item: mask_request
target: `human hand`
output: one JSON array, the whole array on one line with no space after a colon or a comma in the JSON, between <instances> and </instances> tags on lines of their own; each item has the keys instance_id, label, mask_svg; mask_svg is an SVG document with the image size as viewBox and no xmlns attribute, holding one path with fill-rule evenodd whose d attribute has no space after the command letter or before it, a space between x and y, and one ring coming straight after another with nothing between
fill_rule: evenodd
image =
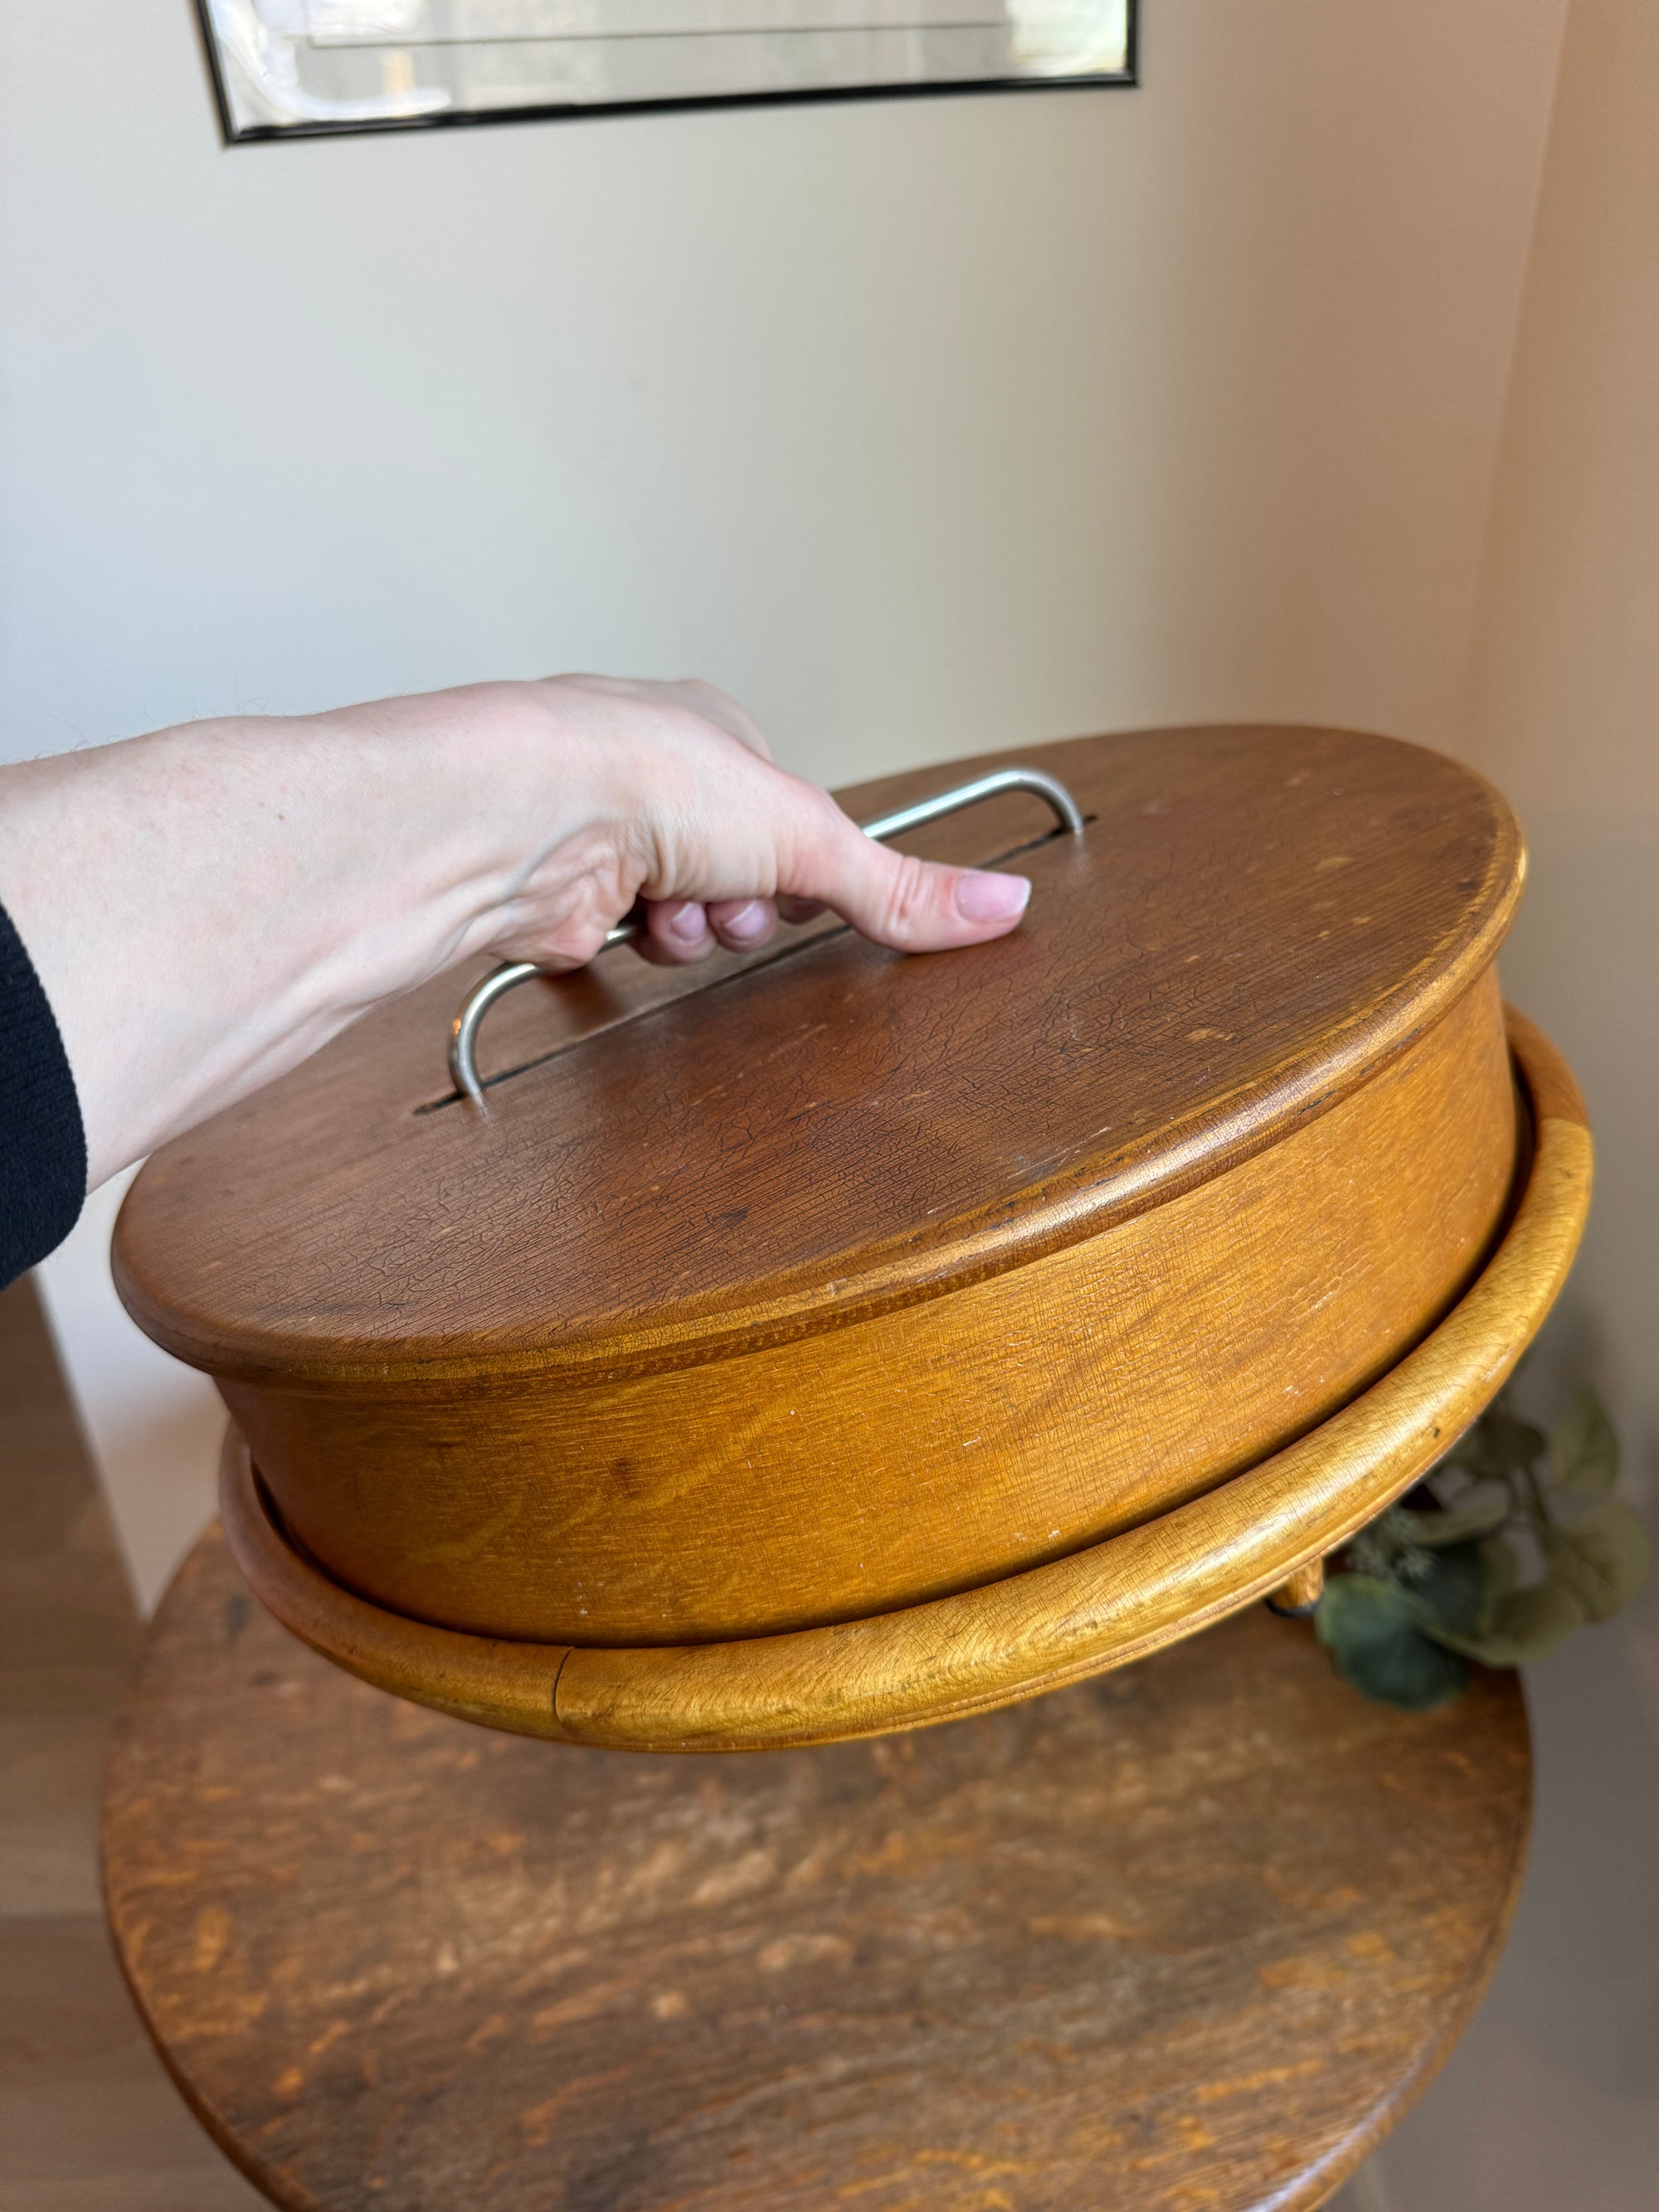
<instances>
[{"instance_id":1,"label":"human hand","mask_svg":"<svg viewBox=\"0 0 1659 2212\"><path fill-rule=\"evenodd\" d=\"M910 952L974 944L1013 927L1030 893L1024 878L926 864L867 840L821 790L778 769L744 710L712 687L580 677L476 686L289 719L244 718L179 726L123 743L0 769L0 890L52 1003L77 1088L87 1138L89 1187L295 1065L365 1010L483 952L562 969L584 964L639 898L647 902L644 956L673 964L765 942L778 921L829 905L873 940Z\"/></svg>"},{"instance_id":2,"label":"human hand","mask_svg":"<svg viewBox=\"0 0 1659 2212\"><path fill-rule=\"evenodd\" d=\"M776 769L763 734L739 704L711 685L571 676L524 687L483 687L491 693L520 689L549 717L550 742L575 750L563 809L548 811L546 830L498 911L489 949L556 969L586 963L637 898L646 902L647 928L635 949L663 965L698 961L720 945L740 951L767 942L780 917L799 922L828 905L872 940L908 951L934 951L985 940L1014 926L1030 890L1024 878L933 865L893 853L863 836L822 789Z\"/></svg>"}]
</instances>

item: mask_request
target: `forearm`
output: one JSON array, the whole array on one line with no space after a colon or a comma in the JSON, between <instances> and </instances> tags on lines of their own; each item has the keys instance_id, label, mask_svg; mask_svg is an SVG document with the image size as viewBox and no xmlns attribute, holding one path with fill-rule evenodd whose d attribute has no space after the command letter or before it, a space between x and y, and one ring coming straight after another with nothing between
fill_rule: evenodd
<instances>
[{"instance_id":1,"label":"forearm","mask_svg":"<svg viewBox=\"0 0 1659 2212\"><path fill-rule=\"evenodd\" d=\"M93 1185L157 1142L301 1059L368 1006L434 973L466 949L510 865L462 789L465 761L452 759L439 732L405 729L358 737L345 757L325 719L205 723L3 771L0 778L0 889L52 1000L82 1098Z\"/></svg>"}]
</instances>

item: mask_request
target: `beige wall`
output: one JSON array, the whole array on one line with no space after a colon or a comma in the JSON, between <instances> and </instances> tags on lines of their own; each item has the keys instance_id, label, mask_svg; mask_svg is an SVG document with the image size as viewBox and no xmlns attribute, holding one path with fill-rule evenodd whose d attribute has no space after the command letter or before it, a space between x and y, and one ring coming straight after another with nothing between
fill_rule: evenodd
<instances>
[{"instance_id":1,"label":"beige wall","mask_svg":"<svg viewBox=\"0 0 1659 2212\"><path fill-rule=\"evenodd\" d=\"M1453 733L1488 487L1565 0L1148 0L1145 88L597 120L223 150L217 145L186 0L58 0L0 10L0 245L10 431L0 464L0 751L49 749L239 704L285 709L479 675L572 665L710 673L750 698L787 757L826 775L1106 725L1219 714L1340 719L1443 739Z\"/></svg>"},{"instance_id":2,"label":"beige wall","mask_svg":"<svg viewBox=\"0 0 1659 2212\"><path fill-rule=\"evenodd\" d=\"M1574 0L1494 494L1473 644L1467 723L1468 754L1505 789L1524 819L1534 862L1527 899L1504 967L1506 986L1565 1048L1590 1098L1600 1143L1599 1190L1591 1227L1557 1335L1569 1358L1596 1365L1643 1462L1659 1451L1659 9L1649 0Z\"/></svg>"},{"instance_id":3,"label":"beige wall","mask_svg":"<svg viewBox=\"0 0 1659 2212\"><path fill-rule=\"evenodd\" d=\"M1091 728L1208 717L1322 719L1453 741L1490 484L1566 0L1148 0L1145 88L701 114L221 149L185 0L61 0L0 10L0 758L235 708L287 710L453 680L574 665L716 677L750 701L788 761L824 778ZM146 1591L207 1504L200 1393L125 1328L104 1274L105 1204L45 1277L67 1354Z\"/></svg>"},{"instance_id":4,"label":"beige wall","mask_svg":"<svg viewBox=\"0 0 1659 2212\"><path fill-rule=\"evenodd\" d=\"M1528 1383L1544 1399L1560 1374L1594 1373L1607 1390L1650 1500L1659 1437L1659 1148L1654 1103L1659 1095L1659 11L1650 0L1572 0L1472 637L1466 747L1516 802L1528 829L1534 865L1522 915L1504 962L1506 987L1564 1045L1586 1086L1598 1131L1599 1188L1583 1254ZM1655 1840L1659 1832L1659 1584L1625 1613L1528 1672L1536 1769L1535 1829L1522 1909L1491 1996L1443 2075L1342 2200L1346 2212L1632 2212L1652 2204L1659 2165L1659 1965L1653 1943Z\"/></svg>"}]
</instances>

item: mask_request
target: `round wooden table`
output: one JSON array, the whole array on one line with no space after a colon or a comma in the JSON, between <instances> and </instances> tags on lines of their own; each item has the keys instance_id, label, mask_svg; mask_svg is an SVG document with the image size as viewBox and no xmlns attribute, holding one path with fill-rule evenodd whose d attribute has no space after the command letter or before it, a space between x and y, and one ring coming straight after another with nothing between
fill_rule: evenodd
<instances>
[{"instance_id":1,"label":"round wooden table","mask_svg":"<svg viewBox=\"0 0 1659 2212\"><path fill-rule=\"evenodd\" d=\"M493 1734L393 1699L313 1657L249 1599L216 1530L196 1548L155 1620L109 1775L104 1832L109 1910L122 1960L158 2047L206 2126L274 2202L319 2212L1280 2212L1322 2203L1399 2116L1467 2023L1500 1949L1525 1854L1530 1772L1525 1708L1514 1680L1480 1674L1458 1705L1413 1718L1368 1705L1335 1679L1307 1626L1255 1610L1133 1668L1026 1705L914 1735L760 1756L635 1757Z\"/></svg>"}]
</instances>

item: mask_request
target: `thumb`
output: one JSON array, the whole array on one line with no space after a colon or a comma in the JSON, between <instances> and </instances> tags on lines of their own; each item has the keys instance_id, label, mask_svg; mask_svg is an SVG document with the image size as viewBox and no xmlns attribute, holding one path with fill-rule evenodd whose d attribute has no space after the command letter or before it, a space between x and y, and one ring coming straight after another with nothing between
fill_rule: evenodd
<instances>
[{"instance_id":1,"label":"thumb","mask_svg":"<svg viewBox=\"0 0 1659 2212\"><path fill-rule=\"evenodd\" d=\"M823 794L822 807L814 808L812 826L783 871L778 890L787 896L823 902L871 940L908 953L941 950L988 941L1012 931L1025 910L1032 887L1025 877L933 863L891 850L866 836Z\"/></svg>"}]
</instances>

